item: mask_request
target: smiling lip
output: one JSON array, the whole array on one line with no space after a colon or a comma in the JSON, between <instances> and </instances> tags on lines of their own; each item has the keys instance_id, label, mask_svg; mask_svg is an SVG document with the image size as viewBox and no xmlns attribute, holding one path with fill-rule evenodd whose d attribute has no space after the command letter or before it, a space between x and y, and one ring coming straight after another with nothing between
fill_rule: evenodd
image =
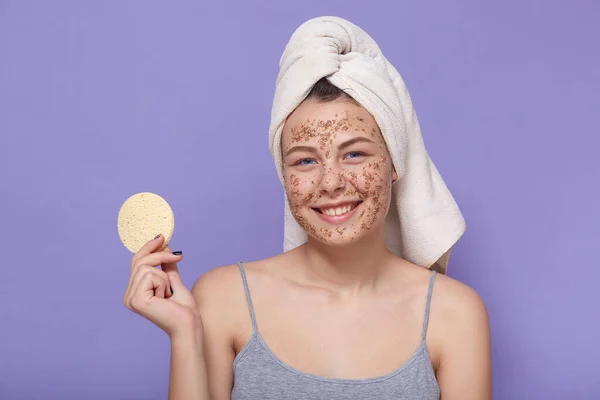
<instances>
[{"instance_id":1,"label":"smiling lip","mask_svg":"<svg viewBox=\"0 0 600 400\"><path fill-rule=\"evenodd\" d=\"M358 201L360 202L342 203L345 204L355 204L354 208L347 212L343 214L339 215L328 215L324 213L320 212L318 208L312 210L324 221L330 224L341 224L345 222L351 218L362 203L362 201ZM336 206L340 206L343 204L340 204Z\"/></svg>"}]
</instances>

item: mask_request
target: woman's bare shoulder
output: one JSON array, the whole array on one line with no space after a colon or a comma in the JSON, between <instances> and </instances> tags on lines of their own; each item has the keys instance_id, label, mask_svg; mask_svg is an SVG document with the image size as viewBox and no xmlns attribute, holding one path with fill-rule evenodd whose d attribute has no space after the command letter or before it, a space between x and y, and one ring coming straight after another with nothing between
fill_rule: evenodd
<instances>
[{"instance_id":1,"label":"woman's bare shoulder","mask_svg":"<svg viewBox=\"0 0 600 400\"><path fill-rule=\"evenodd\" d=\"M430 322L428 336L432 342L440 344L440 349L457 348L463 345L467 346L469 342L473 343L489 336L489 322L487 310L483 300L477 291L471 287L457 280L445 275L437 274L432 295L430 313Z\"/></svg>"},{"instance_id":2,"label":"woman's bare shoulder","mask_svg":"<svg viewBox=\"0 0 600 400\"><path fill-rule=\"evenodd\" d=\"M432 296L432 308L434 302L439 303L438 307L444 307L444 311L458 311L465 310L465 308L480 307L483 303L479 295L474 289L463 283L453 278L437 272L434 282L434 286ZM402 279L406 281L408 286L413 288L419 292L423 292L423 288L429 287L432 271L403 260L400 265L406 268L402 269L403 274L398 276Z\"/></svg>"},{"instance_id":3,"label":"woman's bare shoulder","mask_svg":"<svg viewBox=\"0 0 600 400\"><path fill-rule=\"evenodd\" d=\"M239 266L236 264L229 264L216 267L206 272L196 280L191 291L199 306L205 302L218 303L223 307L234 304L239 305L240 299L244 300L241 304L245 305L243 283ZM281 254L267 258L243 263L243 268L248 276L252 275L253 277L269 271L273 265L280 263L283 258Z\"/></svg>"},{"instance_id":4,"label":"woman's bare shoulder","mask_svg":"<svg viewBox=\"0 0 600 400\"><path fill-rule=\"evenodd\" d=\"M209 270L203 274L197 279L192 287L191 292L195 300L196 308L202 319L204 327L205 335L210 335L207 331L207 327L214 332L214 336L218 336L230 338L232 330L237 321L241 320L245 315L243 308L246 303L244 299L244 294L242 282L237 265L233 264L220 266Z\"/></svg>"},{"instance_id":5,"label":"woman's bare shoulder","mask_svg":"<svg viewBox=\"0 0 600 400\"><path fill-rule=\"evenodd\" d=\"M485 305L481 297L477 291L471 287L451 277L441 274L437 274L435 280L432 298L432 310L434 306L450 318L461 318L481 316L481 313L485 313Z\"/></svg>"},{"instance_id":6,"label":"woman's bare shoulder","mask_svg":"<svg viewBox=\"0 0 600 400\"><path fill-rule=\"evenodd\" d=\"M487 324L487 313L485 305L479 293L471 287L449 276L437 273L434 280L430 309L430 333L435 335L435 331L440 331L445 337L447 330L456 330L465 324L473 326L481 326ZM406 289L410 289L417 296L423 296L430 282L432 271L412 264L405 268L402 277L407 283Z\"/></svg>"}]
</instances>

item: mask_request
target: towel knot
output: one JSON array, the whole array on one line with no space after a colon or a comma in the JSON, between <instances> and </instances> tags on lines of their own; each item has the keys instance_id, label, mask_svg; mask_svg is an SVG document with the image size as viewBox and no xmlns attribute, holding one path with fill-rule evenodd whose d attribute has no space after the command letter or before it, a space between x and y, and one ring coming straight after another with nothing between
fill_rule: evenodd
<instances>
[{"instance_id":1,"label":"towel knot","mask_svg":"<svg viewBox=\"0 0 600 400\"><path fill-rule=\"evenodd\" d=\"M277 83L286 75L290 73L290 69L302 69L309 65L313 69L317 69L322 77L331 75L339 71L344 63L362 59L361 64L368 62L377 63L371 69L375 68L385 73L385 61L379 48L372 39L358 36L341 21L335 18L312 19L295 30L280 59L280 71Z\"/></svg>"}]
</instances>

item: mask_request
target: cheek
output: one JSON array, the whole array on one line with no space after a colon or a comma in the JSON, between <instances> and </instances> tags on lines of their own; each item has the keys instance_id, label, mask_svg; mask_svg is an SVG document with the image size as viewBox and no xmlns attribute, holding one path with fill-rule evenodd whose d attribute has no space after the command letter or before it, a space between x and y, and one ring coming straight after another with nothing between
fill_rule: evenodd
<instances>
[{"instance_id":1,"label":"cheek","mask_svg":"<svg viewBox=\"0 0 600 400\"><path fill-rule=\"evenodd\" d=\"M288 174L284 172L284 188L286 193L289 198L295 198L299 196L298 189L300 180L299 179L296 174Z\"/></svg>"},{"instance_id":2,"label":"cheek","mask_svg":"<svg viewBox=\"0 0 600 400\"><path fill-rule=\"evenodd\" d=\"M291 206L297 206L308 203L314 199L317 194L316 177L312 176L315 174L296 174L292 173L288 175L284 175L285 181L285 190Z\"/></svg>"},{"instance_id":3,"label":"cheek","mask_svg":"<svg viewBox=\"0 0 600 400\"><path fill-rule=\"evenodd\" d=\"M292 214L300 226L310 235L324 242L333 235L329 229L324 228L320 228L310 222L310 218L306 214L306 205L316 200L321 197L317 188L317 178L309 174L303 175L295 174L290 174L287 177L284 173L285 183L285 188Z\"/></svg>"},{"instance_id":4,"label":"cheek","mask_svg":"<svg viewBox=\"0 0 600 400\"><path fill-rule=\"evenodd\" d=\"M356 174L355 182L355 186L361 197L365 198L367 201L359 217L362 222L358 228L359 231L368 230L381 219L383 215L387 213L388 206L391 196L391 162L383 154L375 160L366 165L362 166Z\"/></svg>"},{"instance_id":5,"label":"cheek","mask_svg":"<svg viewBox=\"0 0 600 400\"><path fill-rule=\"evenodd\" d=\"M389 180L391 176L391 163L384 155L380 155L373 161L358 167L349 173L350 180L357 191L367 196L373 196L377 194L382 194L387 188L389 191Z\"/></svg>"}]
</instances>

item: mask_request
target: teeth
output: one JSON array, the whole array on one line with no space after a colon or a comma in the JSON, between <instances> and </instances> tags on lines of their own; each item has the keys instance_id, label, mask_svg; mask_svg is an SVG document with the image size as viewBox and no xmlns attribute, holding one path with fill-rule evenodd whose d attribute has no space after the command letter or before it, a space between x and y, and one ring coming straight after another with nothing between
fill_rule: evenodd
<instances>
[{"instance_id":1,"label":"teeth","mask_svg":"<svg viewBox=\"0 0 600 400\"><path fill-rule=\"evenodd\" d=\"M322 209L323 213L329 216L337 216L342 215L348 212L352 209L352 205L348 205L344 206L335 208Z\"/></svg>"}]
</instances>

